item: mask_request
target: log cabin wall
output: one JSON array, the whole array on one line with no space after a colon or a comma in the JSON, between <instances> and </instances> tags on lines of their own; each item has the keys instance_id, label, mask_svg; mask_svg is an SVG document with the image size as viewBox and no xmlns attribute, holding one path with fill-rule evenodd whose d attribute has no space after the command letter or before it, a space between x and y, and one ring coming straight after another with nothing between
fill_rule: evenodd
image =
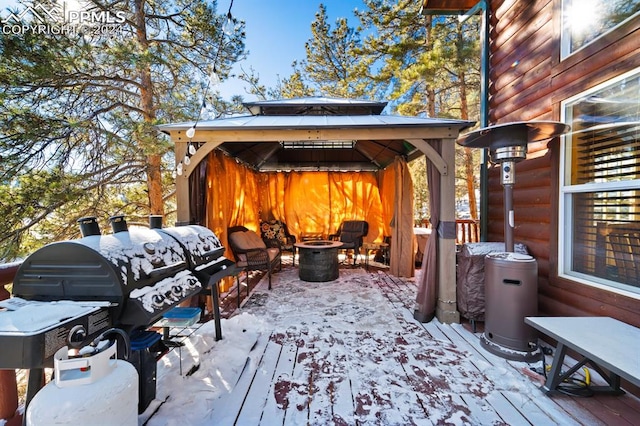
<instances>
[{"instance_id":1,"label":"log cabin wall","mask_svg":"<svg viewBox=\"0 0 640 426\"><path fill-rule=\"evenodd\" d=\"M640 19L634 19L562 61L560 60L561 0L497 0L489 2L490 51L489 100L489 123L494 124L528 120L561 120L561 101L640 66ZM527 160L517 164L514 194L515 226L515 242L524 243L537 260L539 268L539 308L542 315L565 316L610 316L640 327L640 300L558 277L558 220L559 198L560 142L556 139L548 143L530 145ZM489 167L488 225L487 241L503 241L503 196L498 167Z\"/></svg>"}]
</instances>

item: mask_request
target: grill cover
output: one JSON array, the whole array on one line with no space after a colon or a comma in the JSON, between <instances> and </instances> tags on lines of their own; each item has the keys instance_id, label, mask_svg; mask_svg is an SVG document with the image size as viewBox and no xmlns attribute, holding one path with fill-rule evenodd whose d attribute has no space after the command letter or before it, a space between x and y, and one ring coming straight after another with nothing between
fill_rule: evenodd
<instances>
[{"instance_id":1,"label":"grill cover","mask_svg":"<svg viewBox=\"0 0 640 426\"><path fill-rule=\"evenodd\" d=\"M485 257L489 254L499 252L503 252L505 248L505 244L501 242L480 242L478 243L466 243L462 245L461 251L457 253L457 284L456 288L457 298L457 307L460 315L467 319L485 321ZM519 243L514 246L517 253L527 254L527 249L525 245Z\"/></svg>"}]
</instances>

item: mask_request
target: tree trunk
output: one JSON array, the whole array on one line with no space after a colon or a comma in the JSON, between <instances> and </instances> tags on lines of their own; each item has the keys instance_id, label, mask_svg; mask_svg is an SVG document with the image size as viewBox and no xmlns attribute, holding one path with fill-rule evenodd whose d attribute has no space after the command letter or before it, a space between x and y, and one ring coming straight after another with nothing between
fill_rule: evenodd
<instances>
[{"instance_id":1,"label":"tree trunk","mask_svg":"<svg viewBox=\"0 0 640 426\"><path fill-rule=\"evenodd\" d=\"M147 156L147 182L150 214L164 216L164 209L162 185L161 164L161 153L160 155L152 144L155 139L155 135L151 130L155 120L155 110L153 100L153 87L151 76L150 64L143 61L139 66L140 84L140 107L143 114L143 118L145 125L143 127L140 144L143 148ZM147 51L149 47L149 43L147 38L144 8L145 0L135 0L136 35L142 51Z\"/></svg>"},{"instance_id":2,"label":"tree trunk","mask_svg":"<svg viewBox=\"0 0 640 426\"><path fill-rule=\"evenodd\" d=\"M475 184L474 186L475 179L473 159L473 154L471 149L465 146L464 151L464 163L465 175L467 187L470 213L472 218L476 220L478 219L477 208L477 202L475 194ZM468 106L466 89L465 74L461 72L460 79L461 118L468 121Z\"/></svg>"},{"instance_id":3,"label":"tree trunk","mask_svg":"<svg viewBox=\"0 0 640 426\"><path fill-rule=\"evenodd\" d=\"M426 89L427 113L429 117L436 117L436 95L435 90L431 85L427 84ZM432 29L432 21L433 19L431 15L426 16L426 26L425 43L427 50L433 50ZM427 77L426 81L430 80Z\"/></svg>"}]
</instances>

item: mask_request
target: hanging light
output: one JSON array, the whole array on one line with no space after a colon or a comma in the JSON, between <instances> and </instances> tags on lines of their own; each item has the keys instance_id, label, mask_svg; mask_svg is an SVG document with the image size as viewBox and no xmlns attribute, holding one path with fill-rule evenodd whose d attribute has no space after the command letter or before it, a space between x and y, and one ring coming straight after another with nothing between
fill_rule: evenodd
<instances>
[{"instance_id":1,"label":"hanging light","mask_svg":"<svg viewBox=\"0 0 640 426\"><path fill-rule=\"evenodd\" d=\"M231 36L235 31L235 20L232 15L230 9L227 14L227 19L223 27L223 31L226 35Z\"/></svg>"},{"instance_id":2,"label":"hanging light","mask_svg":"<svg viewBox=\"0 0 640 426\"><path fill-rule=\"evenodd\" d=\"M215 68L214 68L209 77L209 87L213 89L218 87L220 84L221 80L218 74L217 73Z\"/></svg>"},{"instance_id":3,"label":"hanging light","mask_svg":"<svg viewBox=\"0 0 640 426\"><path fill-rule=\"evenodd\" d=\"M197 151L197 148L191 141L195 135L196 129L195 129L202 115L207 114L207 105L206 101L207 91L210 89L215 89L220 85L221 81L216 69L216 65L223 43L225 34L230 36L235 32L237 22L233 17L231 13L231 9L233 5L233 0L231 0L226 17L226 21L223 26L217 52L214 60L212 72L209 76L209 81L205 91L200 112L193 126L186 130L185 135L189 139L187 148L187 152L183 160L177 165L176 170L177 175L183 175L183 166L189 166L191 162L191 156L195 155ZM215 110L212 105L211 109L215 117Z\"/></svg>"}]
</instances>

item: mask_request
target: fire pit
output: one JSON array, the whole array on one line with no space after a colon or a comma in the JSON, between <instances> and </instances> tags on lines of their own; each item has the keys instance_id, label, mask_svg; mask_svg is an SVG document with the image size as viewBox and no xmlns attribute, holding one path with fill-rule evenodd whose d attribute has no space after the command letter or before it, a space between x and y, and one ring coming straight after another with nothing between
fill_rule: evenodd
<instances>
[{"instance_id":1,"label":"fire pit","mask_svg":"<svg viewBox=\"0 0 640 426\"><path fill-rule=\"evenodd\" d=\"M319 241L308 241L294 244L298 248L299 258L299 279L312 282L321 282L332 281L338 278L339 274L338 265L338 249L343 246L342 242L321 240Z\"/></svg>"}]
</instances>

